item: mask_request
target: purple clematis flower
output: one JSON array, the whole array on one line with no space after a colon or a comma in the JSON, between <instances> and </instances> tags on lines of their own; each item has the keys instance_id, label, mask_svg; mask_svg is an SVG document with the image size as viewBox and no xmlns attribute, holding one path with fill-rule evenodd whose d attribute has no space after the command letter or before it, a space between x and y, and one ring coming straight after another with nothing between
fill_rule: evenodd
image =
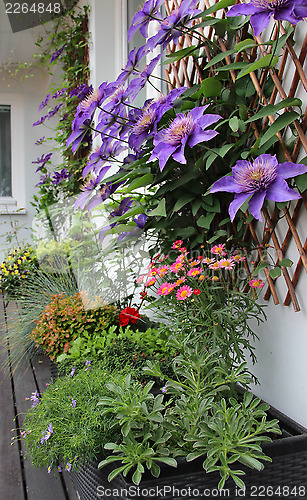
<instances>
[{"instance_id":1,"label":"purple clematis flower","mask_svg":"<svg viewBox=\"0 0 307 500\"><path fill-rule=\"evenodd\" d=\"M82 188L82 193L78 197L74 205L74 211L78 208L84 209L85 207L100 184L102 179L107 172L111 167L111 165L103 167L98 175L91 174L91 176Z\"/></svg>"},{"instance_id":2,"label":"purple clematis flower","mask_svg":"<svg viewBox=\"0 0 307 500\"><path fill-rule=\"evenodd\" d=\"M151 101L146 101L144 106L142 110L136 112L136 116L134 125L132 126L131 133L128 140L130 147L134 149L134 151L138 151L142 143L153 134L156 129L157 125L157 113L156 108L151 105Z\"/></svg>"},{"instance_id":3,"label":"purple clematis flower","mask_svg":"<svg viewBox=\"0 0 307 500\"><path fill-rule=\"evenodd\" d=\"M65 168L64 168L59 172L55 172L53 177L52 182L55 185L57 185L62 182L62 180L68 179L71 175L71 173Z\"/></svg>"},{"instance_id":4,"label":"purple clematis flower","mask_svg":"<svg viewBox=\"0 0 307 500\"><path fill-rule=\"evenodd\" d=\"M278 164L276 155L262 154L252 163L246 160L239 160L232 169L232 175L223 177L214 183L210 191L212 193L223 191L235 193L234 199L229 206L229 213L232 221L238 210L249 197L249 209L252 215L262 222L261 211L265 198L277 202L283 202L301 198L300 194L289 187L285 179L288 179L307 172L307 165L299 164L288 162Z\"/></svg>"},{"instance_id":5,"label":"purple clematis flower","mask_svg":"<svg viewBox=\"0 0 307 500\"><path fill-rule=\"evenodd\" d=\"M51 157L53 153L49 153L45 155L44 154L39 158L38 158L34 161L32 161L33 164L37 164L39 165L36 170L36 172L37 172L43 169L47 163L48 162L49 162Z\"/></svg>"},{"instance_id":6,"label":"purple clematis flower","mask_svg":"<svg viewBox=\"0 0 307 500\"><path fill-rule=\"evenodd\" d=\"M53 53L51 57L50 64L52 63L60 56L64 49L66 45L66 43L56 51L54 52Z\"/></svg>"},{"instance_id":7,"label":"purple clematis flower","mask_svg":"<svg viewBox=\"0 0 307 500\"><path fill-rule=\"evenodd\" d=\"M211 129L204 130L209 126L221 119L220 115L211 114L203 115L203 111L209 106L203 106L192 109L187 115L179 113L170 126L166 129L161 130L155 137L153 141L155 146L152 153L150 160L159 159L159 165L161 172L171 155L174 160L185 165L187 161L184 155L184 150L186 145L192 147L199 143L210 140L219 133Z\"/></svg>"},{"instance_id":8,"label":"purple clematis flower","mask_svg":"<svg viewBox=\"0 0 307 500\"><path fill-rule=\"evenodd\" d=\"M193 16L201 12L200 10L195 8L199 0L183 0L180 6L172 11L170 15L160 23L160 27L156 35L148 39L146 47L152 50L159 45L162 45L163 51L172 40L176 46L179 39L184 33L184 28L190 27Z\"/></svg>"},{"instance_id":9,"label":"purple clematis flower","mask_svg":"<svg viewBox=\"0 0 307 500\"><path fill-rule=\"evenodd\" d=\"M39 106L38 110L41 111L48 103L51 95L52 94L48 93L45 99Z\"/></svg>"},{"instance_id":10,"label":"purple clematis flower","mask_svg":"<svg viewBox=\"0 0 307 500\"><path fill-rule=\"evenodd\" d=\"M231 17L245 15L251 15L250 21L254 30L255 36L258 36L269 24L271 16L276 20L284 20L289 22L294 25L299 21L307 17L307 0L252 0L248 3L244 3L235 5L228 11L227 16Z\"/></svg>"},{"instance_id":11,"label":"purple clematis flower","mask_svg":"<svg viewBox=\"0 0 307 500\"><path fill-rule=\"evenodd\" d=\"M117 82L123 83L127 81L130 76L137 71L138 71L139 64L141 60L145 55L145 46L141 46L139 49L133 48L129 54L128 59L128 60L125 67L118 77Z\"/></svg>"},{"instance_id":12,"label":"purple clematis flower","mask_svg":"<svg viewBox=\"0 0 307 500\"><path fill-rule=\"evenodd\" d=\"M135 14L132 20L131 26L128 31L128 43L137 31L141 31L140 32L144 38L148 38L148 25L152 19L161 19L161 14L160 16L159 10L160 6L164 3L164 0L147 0L144 4L142 9Z\"/></svg>"}]
</instances>

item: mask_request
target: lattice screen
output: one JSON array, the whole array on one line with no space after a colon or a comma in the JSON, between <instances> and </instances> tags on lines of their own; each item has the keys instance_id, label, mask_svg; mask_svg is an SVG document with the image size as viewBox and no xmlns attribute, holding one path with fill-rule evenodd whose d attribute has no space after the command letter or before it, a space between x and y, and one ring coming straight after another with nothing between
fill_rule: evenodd
<instances>
[{"instance_id":1,"label":"lattice screen","mask_svg":"<svg viewBox=\"0 0 307 500\"><path fill-rule=\"evenodd\" d=\"M283 215L286 222L281 229L279 222L279 211L276 207L264 209L263 213L266 223L264 228L254 221L248 223L244 241L253 239L256 245L258 254L255 266L263 257L263 249L261 245L269 244L273 245L276 251L276 264L287 255L287 251L293 239L297 249L297 260L291 268L282 267L282 275L287 286L286 298L281 299L278 295L274 280L269 276L269 271L265 270L268 285L265 294L266 301L272 297L275 304L289 305L291 301L295 311L299 311L300 307L296 296L295 289L304 267L307 273L307 244L306 231L302 234L298 234L297 223L299 216L306 216L307 198L304 194L302 199L291 204L291 210L283 208ZM306 22L301 22L296 27L294 33L301 42L293 45L290 37L287 41L278 64L278 70L269 67L269 75L273 82L274 88L269 102L263 95L262 86L267 74L262 71L259 76L254 72L249 74L258 95L262 100L263 105L273 104L289 97L295 97L299 94L306 106L307 100L307 79L303 69L307 51L307 43ZM169 89L181 86L190 86L202 82L202 69L213 58L209 44L204 49L204 56L196 61L191 57L186 57L169 65L165 71L166 77L169 83ZM297 119L293 122L297 136L291 155L286 146L287 126L283 131L276 134L286 160L296 162L301 151L305 151L307 156L307 140L305 136L307 125L306 107L305 117L300 123ZM217 42L222 52L227 51L230 47L227 40L215 32L214 26L204 28L199 26L198 31L209 40ZM264 45L257 45L249 54L242 52L237 55L236 61L245 61L252 62L270 53L272 46L267 50ZM183 35L176 47L172 43L168 48L169 53L196 44L189 35ZM165 7L168 14L180 5L181 0L165 0ZM250 35L254 31L246 24L243 30L237 32L235 43L244 40L248 29ZM214 2L207 0L200 0L199 8L204 10L210 7ZM262 127L266 127L269 121L272 125L276 120L275 116L270 115L263 120ZM276 22L273 35L273 40L277 39L279 27ZM236 70L230 70L230 76L234 83L236 79ZM253 125L255 138L259 137L259 130ZM227 55L224 62L229 65L233 62ZM219 10L217 15L225 18L225 11ZM264 40L259 36L254 39L260 44ZM284 27L280 27L280 35L285 34ZM210 75L214 76L214 68L210 68ZM292 108L286 108L285 113L289 112ZM305 38L301 37L306 33Z\"/></svg>"}]
</instances>

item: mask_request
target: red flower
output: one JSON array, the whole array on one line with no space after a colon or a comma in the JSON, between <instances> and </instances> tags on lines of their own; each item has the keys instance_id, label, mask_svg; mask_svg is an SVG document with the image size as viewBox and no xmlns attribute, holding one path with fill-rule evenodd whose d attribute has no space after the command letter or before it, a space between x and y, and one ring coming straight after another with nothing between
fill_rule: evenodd
<instances>
[{"instance_id":1,"label":"red flower","mask_svg":"<svg viewBox=\"0 0 307 500\"><path fill-rule=\"evenodd\" d=\"M127 307L121 311L119 315L119 322L120 326L126 326L130 322L134 324L136 323L137 319L141 318L137 309L129 307Z\"/></svg>"},{"instance_id":2,"label":"red flower","mask_svg":"<svg viewBox=\"0 0 307 500\"><path fill-rule=\"evenodd\" d=\"M200 289L194 289L193 292L193 294L198 295L202 292L201 291Z\"/></svg>"}]
</instances>

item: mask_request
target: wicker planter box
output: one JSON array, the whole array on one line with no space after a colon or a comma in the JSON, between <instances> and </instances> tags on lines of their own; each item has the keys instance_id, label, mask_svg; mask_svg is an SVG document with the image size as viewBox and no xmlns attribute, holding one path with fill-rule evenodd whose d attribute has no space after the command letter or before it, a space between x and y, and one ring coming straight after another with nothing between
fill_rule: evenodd
<instances>
[{"instance_id":1,"label":"wicker planter box","mask_svg":"<svg viewBox=\"0 0 307 500\"><path fill-rule=\"evenodd\" d=\"M117 476L110 484L106 479L111 469L106 467L101 470L97 469L99 460L88 463L86 467L82 467L79 471L72 474L73 482L80 500L96 500L100 498L107 498L111 500L129 500L135 498L160 498L166 500L178 500L189 498L205 497L211 499L219 497L234 499L242 498L307 498L307 430L272 407L269 413L273 418L279 419L283 435L271 443L263 443L263 451L274 459L272 463L266 463L264 470L260 472L247 468L240 464L238 468L242 469L247 472L243 479L246 485L245 492L236 487L231 478L226 484L223 491L219 494L217 487L220 477L218 473L206 474L202 467L202 460L200 459L188 463L182 459L176 469L166 466L161 466L161 473L159 478L154 478L150 473L145 474L139 488L133 484L130 477Z\"/></svg>"}]
</instances>

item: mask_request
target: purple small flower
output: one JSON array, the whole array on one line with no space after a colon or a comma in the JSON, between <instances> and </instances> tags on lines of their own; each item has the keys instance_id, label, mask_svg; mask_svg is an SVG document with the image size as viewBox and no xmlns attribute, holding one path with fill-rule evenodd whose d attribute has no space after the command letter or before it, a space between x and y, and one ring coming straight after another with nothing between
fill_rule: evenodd
<instances>
[{"instance_id":1,"label":"purple small flower","mask_svg":"<svg viewBox=\"0 0 307 500\"><path fill-rule=\"evenodd\" d=\"M51 466L49 465L47 469L48 474L52 473L51 472Z\"/></svg>"},{"instance_id":2,"label":"purple small flower","mask_svg":"<svg viewBox=\"0 0 307 500\"><path fill-rule=\"evenodd\" d=\"M45 99L39 106L38 111L40 111L48 104L50 97L50 95L52 94L48 93Z\"/></svg>"},{"instance_id":3,"label":"purple small flower","mask_svg":"<svg viewBox=\"0 0 307 500\"><path fill-rule=\"evenodd\" d=\"M165 393L167 389L166 385L162 387L161 390L162 393Z\"/></svg>"},{"instance_id":4,"label":"purple small flower","mask_svg":"<svg viewBox=\"0 0 307 500\"><path fill-rule=\"evenodd\" d=\"M44 174L43 173L40 177L40 181L36 184L36 187L39 186L43 185L49 182L50 180L50 174L48 173Z\"/></svg>"},{"instance_id":5,"label":"purple small flower","mask_svg":"<svg viewBox=\"0 0 307 500\"><path fill-rule=\"evenodd\" d=\"M229 206L229 213L232 221L238 210L249 197L249 209L252 215L262 222L261 209L265 199L267 199L277 202L281 202L293 200L301 198L300 194L296 191L290 188L285 180L307 172L307 165L299 164L288 162L278 164L276 155L264 154L258 157L253 163L246 160L239 160L232 169L232 175L223 177L214 183L210 191L212 193L223 191L235 193L234 199Z\"/></svg>"},{"instance_id":6,"label":"purple small flower","mask_svg":"<svg viewBox=\"0 0 307 500\"><path fill-rule=\"evenodd\" d=\"M90 360L86 360L85 365L86 366L85 371L89 370L87 369L92 369L91 365L91 361Z\"/></svg>"},{"instance_id":7,"label":"purple small flower","mask_svg":"<svg viewBox=\"0 0 307 500\"><path fill-rule=\"evenodd\" d=\"M46 116L45 114L42 118L41 116L41 119L33 123L33 126L36 126L42 124L48 117L48 113Z\"/></svg>"},{"instance_id":8,"label":"purple small flower","mask_svg":"<svg viewBox=\"0 0 307 500\"><path fill-rule=\"evenodd\" d=\"M60 182L64 180L69 178L71 175L67 169L65 168L64 168L60 171L62 172L55 172L52 179L52 183L57 186Z\"/></svg>"},{"instance_id":9,"label":"purple small flower","mask_svg":"<svg viewBox=\"0 0 307 500\"><path fill-rule=\"evenodd\" d=\"M307 0L252 0L248 3L242 3L235 5L228 11L227 16L231 17L245 15L251 15L250 21L254 30L255 36L258 36L268 25L272 16L275 20L284 20L289 22L295 26L300 20L303 20L307 15Z\"/></svg>"},{"instance_id":10,"label":"purple small flower","mask_svg":"<svg viewBox=\"0 0 307 500\"><path fill-rule=\"evenodd\" d=\"M47 118L48 120L56 114L63 105L63 103L60 104L56 106L52 109L49 112L47 116Z\"/></svg>"},{"instance_id":11,"label":"purple small flower","mask_svg":"<svg viewBox=\"0 0 307 500\"><path fill-rule=\"evenodd\" d=\"M35 144L36 145L41 145L45 140L45 136L43 136L43 137L36 141Z\"/></svg>"},{"instance_id":12,"label":"purple small flower","mask_svg":"<svg viewBox=\"0 0 307 500\"><path fill-rule=\"evenodd\" d=\"M31 162L34 164L38 164L39 166L36 170L36 172L43 169L47 163L48 162L49 162L52 155L52 153L49 153L45 155L44 154L39 158L38 158L34 161Z\"/></svg>"},{"instance_id":13,"label":"purple small flower","mask_svg":"<svg viewBox=\"0 0 307 500\"><path fill-rule=\"evenodd\" d=\"M36 390L35 392L33 392L30 398L30 399L32 402L32 408L36 406L39 402L39 394Z\"/></svg>"},{"instance_id":14,"label":"purple small flower","mask_svg":"<svg viewBox=\"0 0 307 500\"><path fill-rule=\"evenodd\" d=\"M154 148L150 160L158 158L161 172L171 155L174 160L185 165L187 161L184 155L185 145L192 147L199 143L210 140L219 133L210 129L205 131L205 129L220 119L221 115L209 114L203 115L203 112L208 106L193 108L187 115L179 113L169 127L160 131L154 138Z\"/></svg>"},{"instance_id":15,"label":"purple small flower","mask_svg":"<svg viewBox=\"0 0 307 500\"><path fill-rule=\"evenodd\" d=\"M60 56L64 49L66 45L66 42L63 46L56 51L54 52L53 53L51 57L50 64L52 63Z\"/></svg>"},{"instance_id":16,"label":"purple small flower","mask_svg":"<svg viewBox=\"0 0 307 500\"><path fill-rule=\"evenodd\" d=\"M62 467L59 465L57 468L58 472L62 472Z\"/></svg>"},{"instance_id":17,"label":"purple small flower","mask_svg":"<svg viewBox=\"0 0 307 500\"><path fill-rule=\"evenodd\" d=\"M52 433L54 433L52 425L52 423L50 423L48 427L47 431L40 440L41 445L42 444L47 441L50 437Z\"/></svg>"},{"instance_id":18,"label":"purple small flower","mask_svg":"<svg viewBox=\"0 0 307 500\"><path fill-rule=\"evenodd\" d=\"M73 399L71 401L71 407L75 408L76 406L77 401Z\"/></svg>"},{"instance_id":19,"label":"purple small flower","mask_svg":"<svg viewBox=\"0 0 307 500\"><path fill-rule=\"evenodd\" d=\"M65 467L66 471L69 472L70 472L72 468L72 464L68 463L67 463Z\"/></svg>"},{"instance_id":20,"label":"purple small flower","mask_svg":"<svg viewBox=\"0 0 307 500\"><path fill-rule=\"evenodd\" d=\"M72 369L71 374L69 375L73 376L76 370L76 369L75 365Z\"/></svg>"},{"instance_id":21,"label":"purple small flower","mask_svg":"<svg viewBox=\"0 0 307 500\"><path fill-rule=\"evenodd\" d=\"M61 88L63 89L60 89L53 94L52 97L54 99L56 99L66 93L67 89L65 88Z\"/></svg>"}]
</instances>

